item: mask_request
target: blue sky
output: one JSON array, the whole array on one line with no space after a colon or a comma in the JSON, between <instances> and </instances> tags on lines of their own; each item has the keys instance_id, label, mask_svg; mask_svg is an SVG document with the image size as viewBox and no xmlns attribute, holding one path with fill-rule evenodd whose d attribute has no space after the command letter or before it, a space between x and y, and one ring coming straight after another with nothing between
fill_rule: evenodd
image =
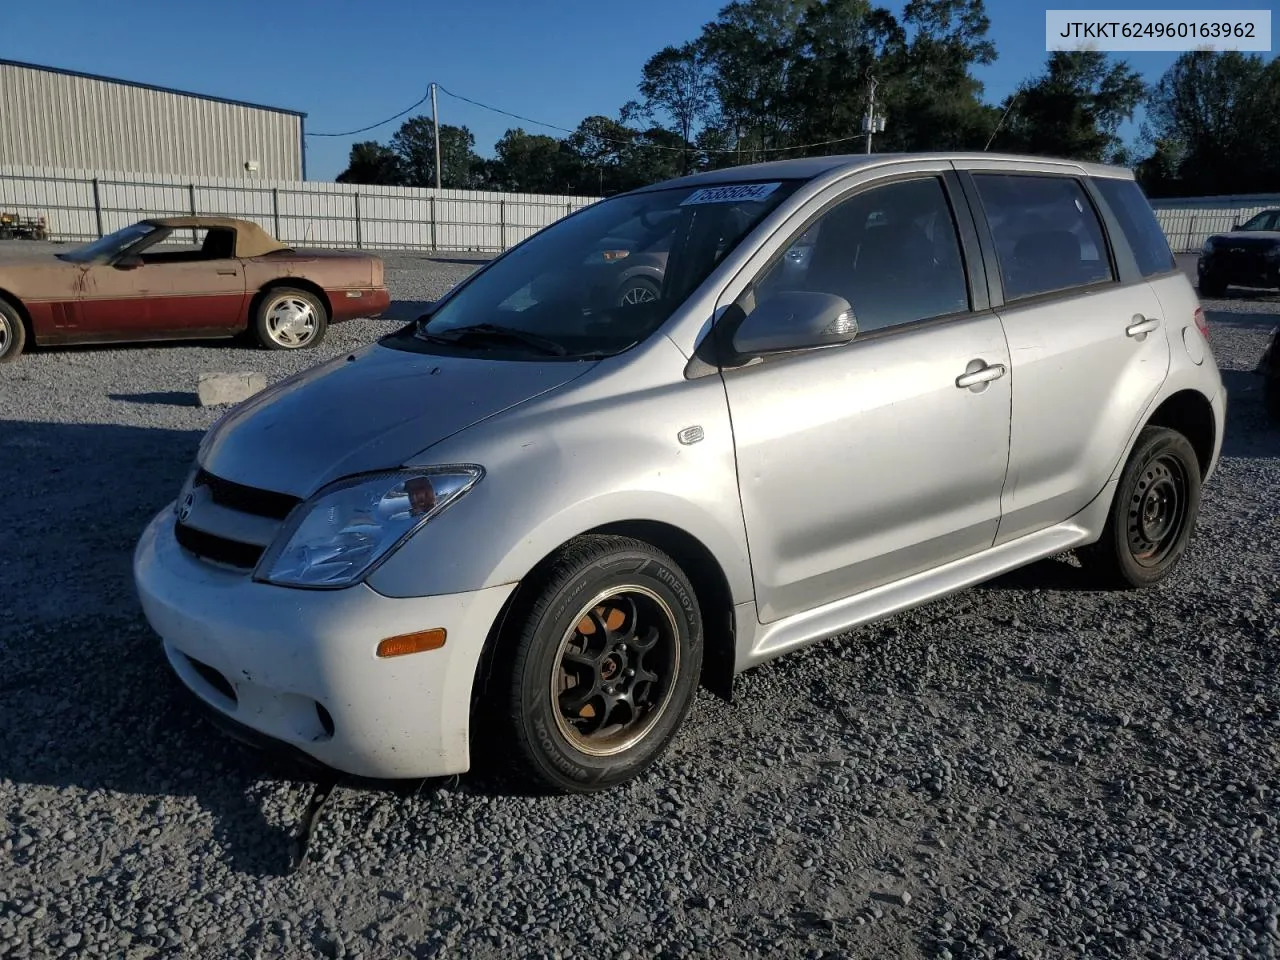
<instances>
[{"instance_id":1,"label":"blue sky","mask_svg":"<svg viewBox=\"0 0 1280 960\"><path fill-rule=\"evenodd\" d=\"M214 4L143 0L118 4L69 0L46 4L4 0L0 56L305 111L308 132L344 131L378 121L411 105L433 80L457 93L528 117L571 128L589 114L614 115L623 102L634 97L642 63L662 46L693 38L725 0L649 0L637 6L589 0L471 0L444 4L435 0L375 0L361 4L331 0L219 0ZM989 101L996 102L1044 64L1045 9L1100 9L1106 4L987 0L999 61L981 72ZM307 138L308 177L329 180L343 169L352 140L390 137L396 122L354 138ZM514 121L441 96L441 121L469 126L483 155ZM1149 79L1155 80L1175 60L1175 53L1135 53L1122 55ZM1211 3L1131 0L1109 6L1129 9L1205 9ZM1274 0L1245 0L1232 8L1267 8ZM901 0L890 0L888 6L899 12ZM525 124L531 132L553 132Z\"/></svg>"}]
</instances>

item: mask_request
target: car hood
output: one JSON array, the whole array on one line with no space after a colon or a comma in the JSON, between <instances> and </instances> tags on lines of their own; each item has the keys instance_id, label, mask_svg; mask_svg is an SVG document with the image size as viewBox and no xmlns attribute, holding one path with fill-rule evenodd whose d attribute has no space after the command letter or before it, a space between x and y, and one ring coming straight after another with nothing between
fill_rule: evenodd
<instances>
[{"instance_id":1,"label":"car hood","mask_svg":"<svg viewBox=\"0 0 1280 960\"><path fill-rule=\"evenodd\" d=\"M545 362L492 360L479 356L444 356L403 351L374 344L286 379L242 403L209 430L200 447L199 464L213 475L241 484L305 498L332 481L355 474L398 467L423 450L476 423L572 381L593 368L595 362Z\"/></svg>"},{"instance_id":2,"label":"car hood","mask_svg":"<svg viewBox=\"0 0 1280 960\"><path fill-rule=\"evenodd\" d=\"M1217 241L1232 242L1245 242L1254 241L1256 245L1280 243L1280 231L1262 231L1253 230L1249 231L1232 231L1213 235L1210 239Z\"/></svg>"}]
</instances>

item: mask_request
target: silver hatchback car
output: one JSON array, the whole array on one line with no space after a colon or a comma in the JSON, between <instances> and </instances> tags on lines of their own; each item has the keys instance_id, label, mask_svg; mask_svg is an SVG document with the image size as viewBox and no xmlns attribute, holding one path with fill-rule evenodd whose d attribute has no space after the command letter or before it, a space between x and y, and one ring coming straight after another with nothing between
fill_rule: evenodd
<instances>
[{"instance_id":1,"label":"silver hatchback car","mask_svg":"<svg viewBox=\"0 0 1280 960\"><path fill-rule=\"evenodd\" d=\"M727 169L655 185L599 202L546 228L474 273L416 321L368 346L287 379L230 412L206 434L185 487L143 532L133 564L142 605L178 678L236 731L362 778L413 778L466 772L479 748L549 789L590 792L633 778L657 759L683 722L699 684L727 698L734 674L790 651L1075 547L1102 583L1141 588L1166 578L1184 554L1222 444L1226 398L1197 299L1129 170L990 154L826 156ZM599 254L628 255L617 234L624 223L666 229L667 259L655 297L629 302L597 282ZM803 236L805 256L787 256Z\"/></svg>"}]
</instances>

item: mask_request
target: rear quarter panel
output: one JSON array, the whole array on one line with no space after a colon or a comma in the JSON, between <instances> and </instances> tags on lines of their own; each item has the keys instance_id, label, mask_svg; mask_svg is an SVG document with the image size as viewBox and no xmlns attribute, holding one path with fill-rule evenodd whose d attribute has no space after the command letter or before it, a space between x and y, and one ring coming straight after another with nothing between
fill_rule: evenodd
<instances>
[{"instance_id":1,"label":"rear quarter panel","mask_svg":"<svg viewBox=\"0 0 1280 960\"><path fill-rule=\"evenodd\" d=\"M329 303L331 321L338 322L355 317L374 316L386 309L389 299L383 280L382 260L364 252L325 250L299 250L271 254L245 261L246 284L252 294L270 283L294 279L305 280L323 290Z\"/></svg>"}]
</instances>

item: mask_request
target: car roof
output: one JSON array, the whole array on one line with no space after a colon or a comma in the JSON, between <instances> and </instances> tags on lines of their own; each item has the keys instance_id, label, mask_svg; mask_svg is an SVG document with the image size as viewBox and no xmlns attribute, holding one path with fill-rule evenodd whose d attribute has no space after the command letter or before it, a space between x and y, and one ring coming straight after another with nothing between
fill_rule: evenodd
<instances>
[{"instance_id":1,"label":"car roof","mask_svg":"<svg viewBox=\"0 0 1280 960\"><path fill-rule=\"evenodd\" d=\"M1056 158L1014 154L979 152L902 152L898 153L852 154L797 158L741 165L693 174L645 187L635 192L676 187L712 185L767 179L793 179L808 180L839 172L851 172L859 168L922 160L965 161L976 160L997 161L1002 165L1023 163L1031 166L1060 165L1086 175L1133 179L1133 173L1125 167Z\"/></svg>"},{"instance_id":2,"label":"car roof","mask_svg":"<svg viewBox=\"0 0 1280 960\"><path fill-rule=\"evenodd\" d=\"M246 258L256 257L278 250L287 250L291 248L274 238L255 222L241 219L226 217L196 215L164 218L152 218L141 221L158 227L174 229L207 229L216 228L231 229L236 232L236 256Z\"/></svg>"}]
</instances>

